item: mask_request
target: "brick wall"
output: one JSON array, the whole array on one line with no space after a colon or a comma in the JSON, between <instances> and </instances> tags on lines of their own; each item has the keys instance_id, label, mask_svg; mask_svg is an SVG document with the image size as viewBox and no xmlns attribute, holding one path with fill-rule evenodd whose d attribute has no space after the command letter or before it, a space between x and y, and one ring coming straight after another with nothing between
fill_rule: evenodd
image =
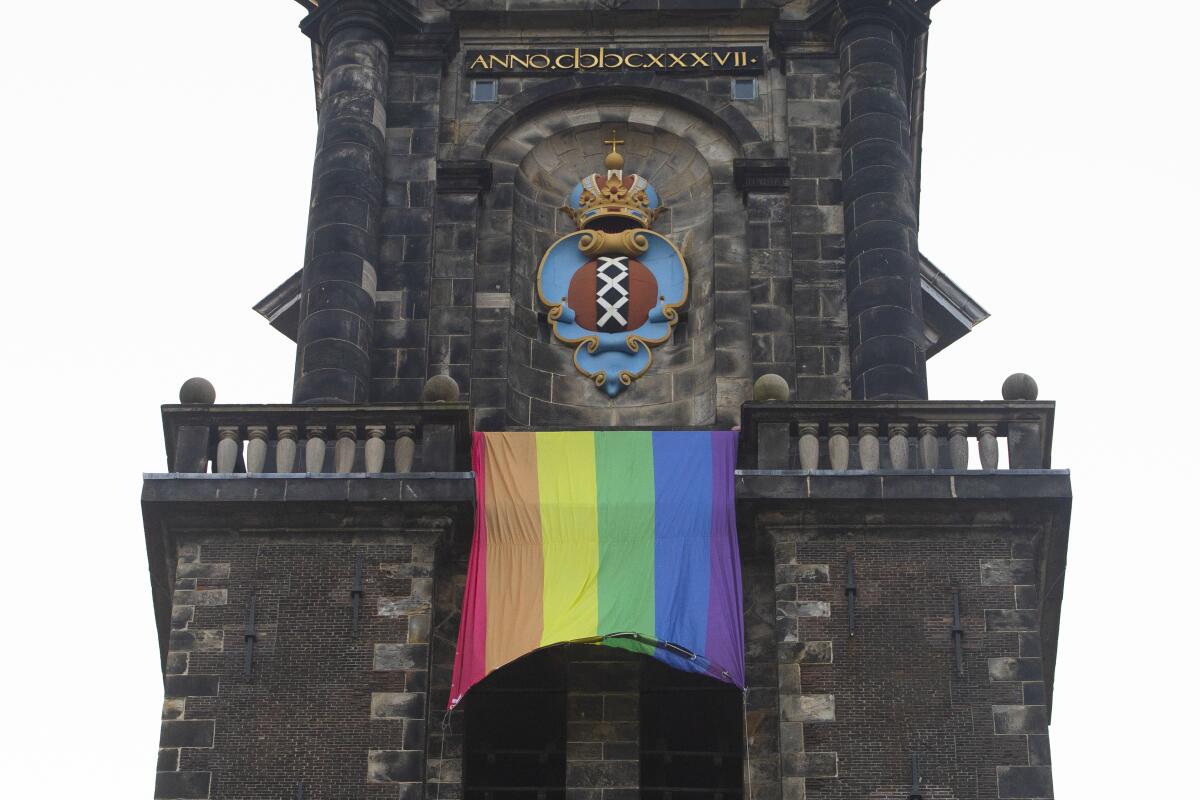
<instances>
[{"instance_id":1,"label":"brick wall","mask_svg":"<svg viewBox=\"0 0 1200 800\"><path fill-rule=\"evenodd\" d=\"M849 798L906 796L910 777L910 752L920 754L921 789L925 797L1034 798L1051 797L1045 692L1042 680L1032 534L1019 530L957 530L784 534L777 536L776 577L784 797ZM957 675L951 627L953 592L961 595L964 675ZM847 557L853 555L857 586L855 631L850 635L846 591Z\"/></svg>"},{"instance_id":2,"label":"brick wall","mask_svg":"<svg viewBox=\"0 0 1200 800\"><path fill-rule=\"evenodd\" d=\"M156 798L288 798L302 780L310 796L411 797L419 790L424 774L427 669L433 583L433 549L419 537L380 537L354 542L333 537L279 538L246 535L238 538L195 539L180 545L173 605ZM363 591L356 637L351 612L356 560L362 558ZM249 674L244 669L251 597L254 601L252 658Z\"/></svg>"}]
</instances>

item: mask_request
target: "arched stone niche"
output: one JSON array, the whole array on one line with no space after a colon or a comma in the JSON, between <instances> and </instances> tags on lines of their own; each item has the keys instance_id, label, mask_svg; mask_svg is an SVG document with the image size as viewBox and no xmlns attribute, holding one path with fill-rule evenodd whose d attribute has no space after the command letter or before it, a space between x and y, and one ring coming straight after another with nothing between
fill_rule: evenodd
<instances>
[{"instance_id":1,"label":"arched stone niche","mask_svg":"<svg viewBox=\"0 0 1200 800\"><path fill-rule=\"evenodd\" d=\"M495 254L505 234L510 256L511 325L507 338L507 426L703 426L735 420L747 364L721 364L717 348L719 325L713 297L722 288L716 275L749 274L744 255L745 211L731 183L736 146L706 121L674 108L648 103L599 101L566 103L513 125L493 143L488 155L496 167L497 182L485 200L480 237L480 255ZM689 299L673 339L655 348L651 369L618 396L611 399L573 366L574 347L555 341L536 291L536 269L548 246L576 228L560 209L578 179L600 170L612 129L624 142L625 172L642 174L654 184L667 208L653 228L669 238L683 254L689 266ZM721 396L729 398L729 408L721 409ZM738 388L728 391L731 379Z\"/></svg>"}]
</instances>

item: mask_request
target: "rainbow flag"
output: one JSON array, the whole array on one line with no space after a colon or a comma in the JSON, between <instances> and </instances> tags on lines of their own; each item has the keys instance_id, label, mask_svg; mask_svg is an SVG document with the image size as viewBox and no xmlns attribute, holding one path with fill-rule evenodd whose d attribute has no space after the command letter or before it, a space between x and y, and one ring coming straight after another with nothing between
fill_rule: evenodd
<instances>
[{"instance_id":1,"label":"rainbow flag","mask_svg":"<svg viewBox=\"0 0 1200 800\"><path fill-rule=\"evenodd\" d=\"M475 433L472 447L478 505L451 690L450 708L489 673L539 648L566 642L595 642L650 654L681 670L704 673L744 688L742 589L735 519L733 483L737 437L736 432L615 432Z\"/></svg>"}]
</instances>

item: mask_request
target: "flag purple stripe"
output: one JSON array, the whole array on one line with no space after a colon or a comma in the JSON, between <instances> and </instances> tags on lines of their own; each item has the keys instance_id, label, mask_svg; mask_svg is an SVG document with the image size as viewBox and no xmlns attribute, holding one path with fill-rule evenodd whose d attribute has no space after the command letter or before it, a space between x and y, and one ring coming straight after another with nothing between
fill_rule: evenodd
<instances>
[{"instance_id":1,"label":"flag purple stripe","mask_svg":"<svg viewBox=\"0 0 1200 800\"><path fill-rule=\"evenodd\" d=\"M742 586L734 498L734 473L736 462L737 432L712 432L712 507L709 604L705 655L712 665L715 676L744 688L744 638L742 606Z\"/></svg>"}]
</instances>

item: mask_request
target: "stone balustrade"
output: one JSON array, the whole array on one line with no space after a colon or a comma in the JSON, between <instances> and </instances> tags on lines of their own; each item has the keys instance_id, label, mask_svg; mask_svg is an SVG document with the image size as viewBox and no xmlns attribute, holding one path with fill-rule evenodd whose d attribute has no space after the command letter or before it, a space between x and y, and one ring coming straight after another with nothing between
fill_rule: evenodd
<instances>
[{"instance_id":1,"label":"stone balustrade","mask_svg":"<svg viewBox=\"0 0 1200 800\"><path fill-rule=\"evenodd\" d=\"M438 403L357 406L235 405L165 405L162 410L169 471L175 473L322 474L444 472L470 471L470 412L466 403Z\"/></svg>"},{"instance_id":2,"label":"stone balustrade","mask_svg":"<svg viewBox=\"0 0 1200 800\"><path fill-rule=\"evenodd\" d=\"M1050 470L1054 403L1042 401L873 401L789 402L769 401L744 404L739 462L741 469L776 470L798 469L844 471L1001 469L1001 440L1005 440L1008 470ZM978 452L978 467L969 465L972 446Z\"/></svg>"}]
</instances>

